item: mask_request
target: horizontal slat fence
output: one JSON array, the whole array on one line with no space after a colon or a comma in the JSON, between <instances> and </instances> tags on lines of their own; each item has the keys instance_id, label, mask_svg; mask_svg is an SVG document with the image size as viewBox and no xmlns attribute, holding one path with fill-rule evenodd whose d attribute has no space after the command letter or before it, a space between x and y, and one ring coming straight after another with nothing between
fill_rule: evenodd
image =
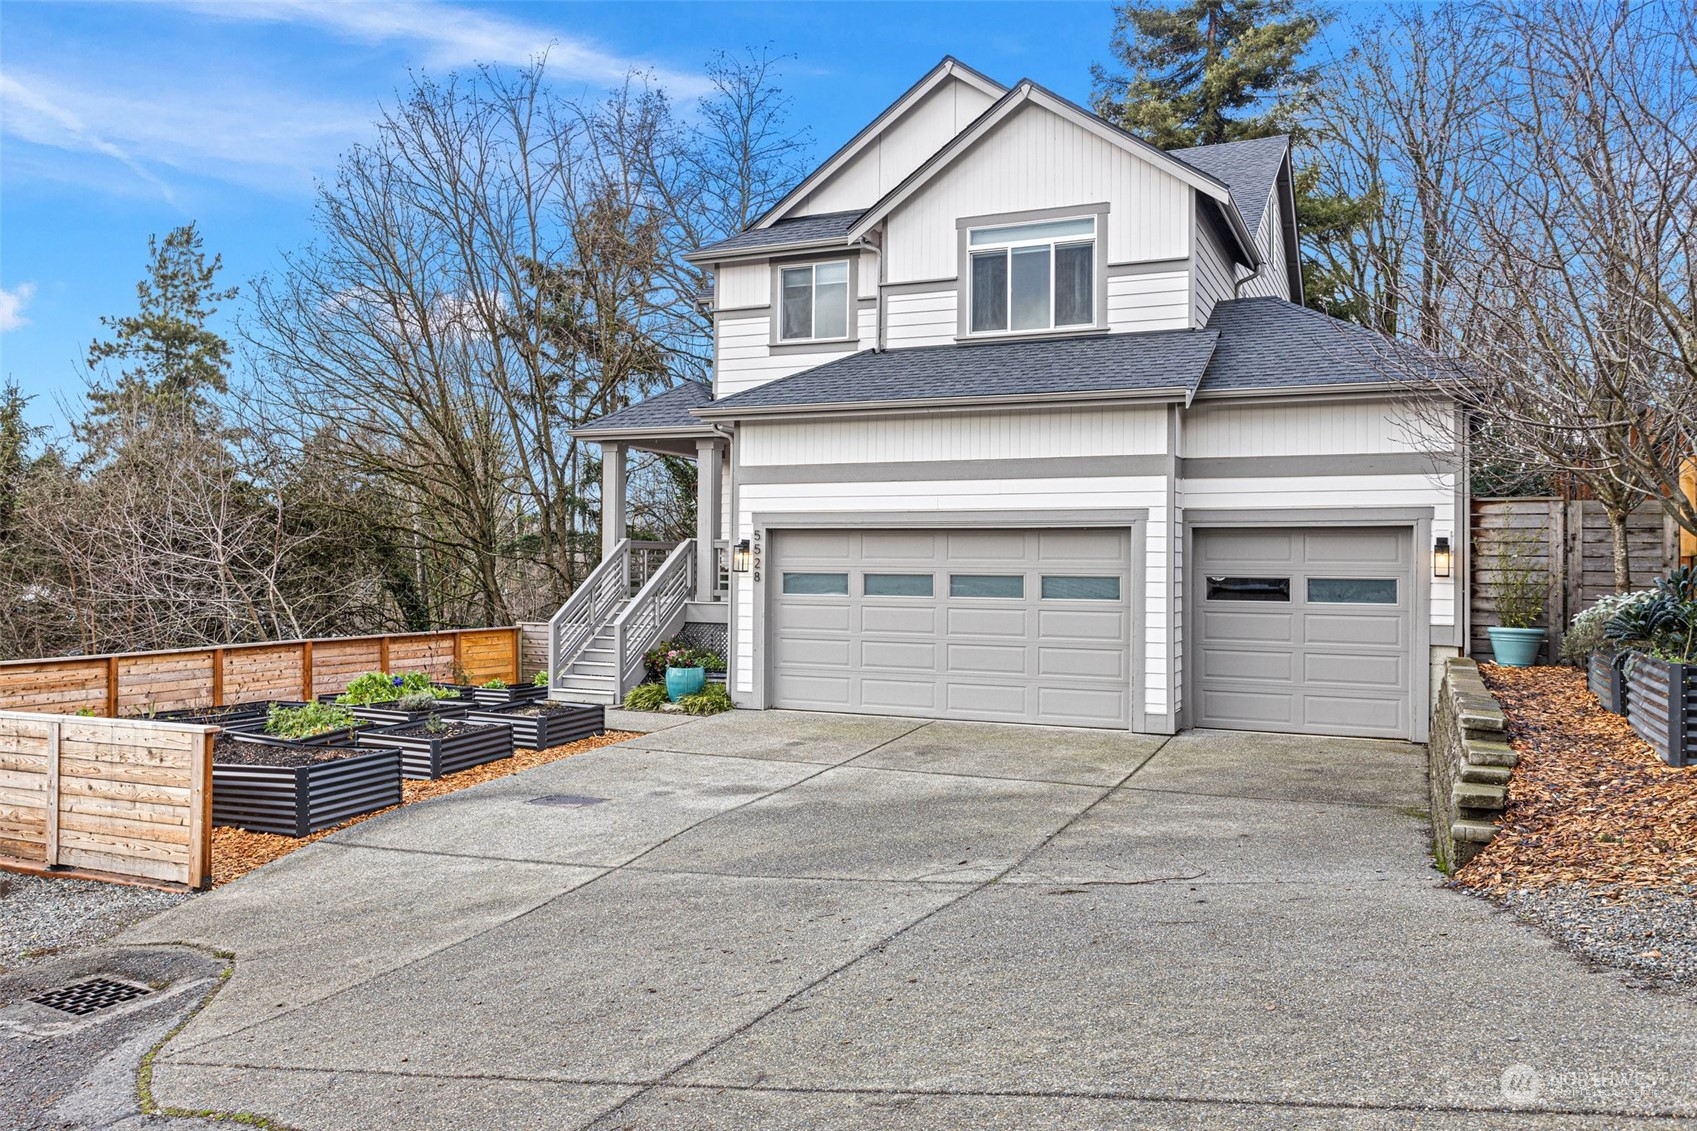
<instances>
[{"instance_id":1,"label":"horizontal slat fence","mask_svg":"<svg viewBox=\"0 0 1697 1131\"><path fill-rule=\"evenodd\" d=\"M1472 538L1470 602L1470 654L1484 660L1493 656L1486 628L1498 624L1496 601L1502 538L1525 539L1535 568L1550 579L1549 600L1537 626L1550 630L1544 660L1558 656L1563 632L1571 618L1614 589L1612 540L1605 510L1594 501L1532 497L1472 500ZM1643 589L1678 564L1678 530L1659 505L1653 502L1642 505L1629 519L1627 529L1632 586Z\"/></svg>"},{"instance_id":2,"label":"horizontal slat fence","mask_svg":"<svg viewBox=\"0 0 1697 1131\"><path fill-rule=\"evenodd\" d=\"M527 622L520 625L521 657L520 681L528 684L548 666L548 624L544 622Z\"/></svg>"},{"instance_id":3,"label":"horizontal slat fence","mask_svg":"<svg viewBox=\"0 0 1697 1131\"><path fill-rule=\"evenodd\" d=\"M43 871L54 868L200 887L210 878L210 818L213 727L130 719L103 719L0 710L0 863L20 871Z\"/></svg>"},{"instance_id":4,"label":"horizontal slat fence","mask_svg":"<svg viewBox=\"0 0 1697 1131\"><path fill-rule=\"evenodd\" d=\"M425 672L442 683L463 676L475 684L497 679L515 682L520 678L520 629L509 627L346 638L332 638L100 656L32 659L0 662L0 709L71 714L84 709L109 718L268 699L308 699L317 694L341 691L351 679L366 671Z\"/></svg>"}]
</instances>

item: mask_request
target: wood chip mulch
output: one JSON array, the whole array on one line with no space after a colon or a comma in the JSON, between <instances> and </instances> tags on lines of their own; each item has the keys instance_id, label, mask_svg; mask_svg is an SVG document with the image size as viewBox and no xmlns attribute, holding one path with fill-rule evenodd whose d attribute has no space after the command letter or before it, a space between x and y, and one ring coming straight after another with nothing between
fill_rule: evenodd
<instances>
[{"instance_id":1,"label":"wood chip mulch","mask_svg":"<svg viewBox=\"0 0 1697 1131\"><path fill-rule=\"evenodd\" d=\"M222 885L312 842L396 808L443 795L564 758L638 737L634 732L609 731L604 734L540 751L518 750L514 756L484 764L431 781L402 781L403 803L368 814L303 838L249 832L229 827L215 827L212 832L212 866L214 886Z\"/></svg>"},{"instance_id":2,"label":"wood chip mulch","mask_svg":"<svg viewBox=\"0 0 1697 1131\"><path fill-rule=\"evenodd\" d=\"M1485 894L1573 885L1609 892L1651 888L1697 896L1697 768L1671 769L1634 733L1625 719L1604 710L1588 689L1584 672L1566 667L1507 668L1482 663L1481 675L1508 717L1510 743L1520 757L1510 783L1510 803L1497 836L1482 853L1456 873L1452 884Z\"/></svg>"}]
</instances>

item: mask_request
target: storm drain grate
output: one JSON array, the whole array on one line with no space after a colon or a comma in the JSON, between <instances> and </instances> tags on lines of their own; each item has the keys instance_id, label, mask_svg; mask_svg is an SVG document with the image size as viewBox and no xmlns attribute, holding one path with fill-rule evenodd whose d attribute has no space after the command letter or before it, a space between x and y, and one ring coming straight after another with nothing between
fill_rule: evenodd
<instances>
[{"instance_id":1,"label":"storm drain grate","mask_svg":"<svg viewBox=\"0 0 1697 1131\"><path fill-rule=\"evenodd\" d=\"M133 1000L151 992L147 987L103 978L96 978L52 990L31 998L32 1002L75 1015L83 1016Z\"/></svg>"},{"instance_id":2,"label":"storm drain grate","mask_svg":"<svg viewBox=\"0 0 1697 1131\"><path fill-rule=\"evenodd\" d=\"M585 807L602 803L610 799L585 795L567 794L551 794L528 799L528 803L533 804L566 807Z\"/></svg>"}]
</instances>

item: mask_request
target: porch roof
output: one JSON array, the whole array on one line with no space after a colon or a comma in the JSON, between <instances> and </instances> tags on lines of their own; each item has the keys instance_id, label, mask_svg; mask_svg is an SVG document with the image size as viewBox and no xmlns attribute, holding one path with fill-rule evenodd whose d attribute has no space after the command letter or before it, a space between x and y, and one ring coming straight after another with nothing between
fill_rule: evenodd
<instances>
[{"instance_id":1,"label":"porch roof","mask_svg":"<svg viewBox=\"0 0 1697 1131\"><path fill-rule=\"evenodd\" d=\"M720 435L710 424L693 415L691 410L714 403L711 389L700 382L685 380L677 385L649 399L633 404L571 430L573 438L599 442L626 441L639 448L676 454L694 455L694 439L716 437Z\"/></svg>"}]
</instances>

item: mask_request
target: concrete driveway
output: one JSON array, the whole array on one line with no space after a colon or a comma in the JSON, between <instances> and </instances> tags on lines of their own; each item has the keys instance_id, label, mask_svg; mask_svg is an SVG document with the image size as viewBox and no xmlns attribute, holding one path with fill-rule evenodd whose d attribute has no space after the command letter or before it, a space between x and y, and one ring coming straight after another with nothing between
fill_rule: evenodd
<instances>
[{"instance_id":1,"label":"concrete driveway","mask_svg":"<svg viewBox=\"0 0 1697 1131\"><path fill-rule=\"evenodd\" d=\"M129 931L125 943L189 943L235 953L235 976L158 1058L152 1085L160 1102L191 1110L256 1111L298 1128L1277 1127L1332 1128L1620 1127L1697 1114L1697 1003L1587 968L1479 900L1441 890L1425 856L1423 752L1404 744L1199 732L1168 740L1129 734L769 712L697 721L371 820Z\"/></svg>"}]
</instances>

